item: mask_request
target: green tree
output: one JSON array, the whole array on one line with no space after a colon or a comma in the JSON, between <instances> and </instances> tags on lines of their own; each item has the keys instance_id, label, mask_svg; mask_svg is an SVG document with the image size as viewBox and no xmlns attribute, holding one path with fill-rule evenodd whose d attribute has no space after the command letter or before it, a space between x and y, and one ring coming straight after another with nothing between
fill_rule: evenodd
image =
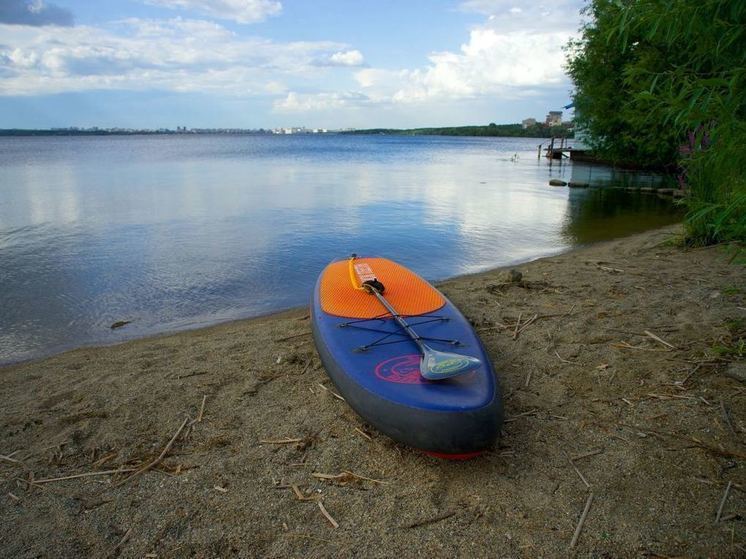
<instances>
[{"instance_id":1,"label":"green tree","mask_svg":"<svg viewBox=\"0 0 746 559\"><path fill-rule=\"evenodd\" d=\"M738 0L593 0L584 10L589 22L581 29L581 38L568 44L568 70L575 84L576 123L588 133L592 146L611 160L653 167L681 168L682 182L688 191L687 233L692 243L705 243L744 238L746 233L746 156L743 147L746 142L746 3Z\"/></svg>"}]
</instances>

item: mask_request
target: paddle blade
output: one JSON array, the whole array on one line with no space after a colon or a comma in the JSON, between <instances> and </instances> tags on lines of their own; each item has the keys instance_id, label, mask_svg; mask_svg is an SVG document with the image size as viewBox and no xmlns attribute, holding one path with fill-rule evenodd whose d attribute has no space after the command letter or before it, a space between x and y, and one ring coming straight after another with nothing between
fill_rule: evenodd
<instances>
[{"instance_id":1,"label":"paddle blade","mask_svg":"<svg viewBox=\"0 0 746 559\"><path fill-rule=\"evenodd\" d=\"M477 368L481 365L481 361L475 357L439 351L430 348L425 346L420 364L420 372L423 377L429 380L440 380L457 376L467 373Z\"/></svg>"}]
</instances>

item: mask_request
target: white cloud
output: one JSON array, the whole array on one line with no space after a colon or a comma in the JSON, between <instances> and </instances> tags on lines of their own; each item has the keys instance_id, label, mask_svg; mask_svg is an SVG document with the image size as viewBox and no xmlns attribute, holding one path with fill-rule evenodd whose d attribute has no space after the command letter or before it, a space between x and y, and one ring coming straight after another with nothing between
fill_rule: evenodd
<instances>
[{"instance_id":1,"label":"white cloud","mask_svg":"<svg viewBox=\"0 0 746 559\"><path fill-rule=\"evenodd\" d=\"M499 0L475 0L463 3L462 8L480 12L488 16L483 23L470 29L468 40L458 51L433 52L428 58L428 64L418 68L362 68L353 74L359 91L341 94L330 91L322 93L299 93L291 91L286 98L275 103L275 111L310 112L332 109L349 109L375 105L380 107L407 106L427 107L456 101L492 98L506 101L536 96L549 89L555 90L565 84L569 87L569 81L563 70L564 60L563 47L576 30L579 19L578 10L570 5L579 3L559 0L560 6L567 9L571 15L559 15L554 6L533 5L529 7Z\"/></svg>"},{"instance_id":2,"label":"white cloud","mask_svg":"<svg viewBox=\"0 0 746 559\"><path fill-rule=\"evenodd\" d=\"M460 8L465 11L478 13L486 16L492 28L503 32L518 31L535 33L548 32L577 32L579 25L579 12L586 2L582 0L555 0L551 2L530 4L513 0L465 0L460 3Z\"/></svg>"},{"instance_id":3,"label":"white cloud","mask_svg":"<svg viewBox=\"0 0 746 559\"><path fill-rule=\"evenodd\" d=\"M199 14L215 18L235 21L244 24L260 22L271 16L278 15L282 10L281 2L273 0L144 0L146 3L166 8L193 11Z\"/></svg>"},{"instance_id":4,"label":"white cloud","mask_svg":"<svg viewBox=\"0 0 746 559\"><path fill-rule=\"evenodd\" d=\"M322 76L316 62L321 59L328 59L338 53L356 52L344 50L345 44L324 41L279 43L262 39L242 37L213 22L177 18L170 20L150 20L130 19L118 22L111 30L86 26L67 28L0 25L0 33L6 46L0 46L0 95L32 95L96 89L128 89L135 90L158 89L177 91L209 91L241 95L286 93L288 81L305 82Z\"/></svg>"},{"instance_id":5,"label":"white cloud","mask_svg":"<svg viewBox=\"0 0 746 559\"><path fill-rule=\"evenodd\" d=\"M334 53L330 56L329 61L331 65L344 66L361 66L364 62L364 58L362 54L359 50L348 50Z\"/></svg>"},{"instance_id":6,"label":"white cloud","mask_svg":"<svg viewBox=\"0 0 746 559\"><path fill-rule=\"evenodd\" d=\"M558 85L567 80L563 70L564 56L562 50L570 35L565 32L550 32L532 34L518 31L502 33L488 26L474 28L470 33L469 42L461 46L460 52L438 52L431 55L427 66L417 69L388 70L373 68L361 70L354 75L362 91L373 98L382 99L389 98L392 102L412 103L436 99L460 99L491 95L519 96L522 91L528 93L529 89Z\"/></svg>"},{"instance_id":7,"label":"white cloud","mask_svg":"<svg viewBox=\"0 0 746 559\"><path fill-rule=\"evenodd\" d=\"M286 98L276 101L273 106L273 109L278 112L316 112L355 107L368 102L370 100L364 95L357 92L333 93L301 94L294 92L289 92Z\"/></svg>"},{"instance_id":8,"label":"white cloud","mask_svg":"<svg viewBox=\"0 0 746 559\"><path fill-rule=\"evenodd\" d=\"M362 92L373 100L411 104L492 96L506 99L534 96L543 88L555 88L569 82L563 70L564 56L562 49L579 25L579 12L582 2L578 0L558 0L550 4L533 4L528 6L524 3L502 0L468 0L461 3L461 9L476 12L487 16L483 24L473 27L470 31L468 41L457 51L434 52L429 56L427 65L419 68L367 68L356 72L355 77Z\"/></svg>"}]
</instances>

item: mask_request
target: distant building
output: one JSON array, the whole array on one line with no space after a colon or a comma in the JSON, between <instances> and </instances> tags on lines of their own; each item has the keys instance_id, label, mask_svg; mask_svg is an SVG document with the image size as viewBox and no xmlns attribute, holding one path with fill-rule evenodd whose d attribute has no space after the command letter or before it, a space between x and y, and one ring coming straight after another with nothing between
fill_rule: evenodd
<instances>
[{"instance_id":1,"label":"distant building","mask_svg":"<svg viewBox=\"0 0 746 559\"><path fill-rule=\"evenodd\" d=\"M522 128L525 129L535 126L537 124L537 120L534 118L528 118L522 121Z\"/></svg>"},{"instance_id":2,"label":"distant building","mask_svg":"<svg viewBox=\"0 0 746 559\"><path fill-rule=\"evenodd\" d=\"M549 111L546 117L545 124L548 126L560 126L562 123L562 117L563 111Z\"/></svg>"}]
</instances>

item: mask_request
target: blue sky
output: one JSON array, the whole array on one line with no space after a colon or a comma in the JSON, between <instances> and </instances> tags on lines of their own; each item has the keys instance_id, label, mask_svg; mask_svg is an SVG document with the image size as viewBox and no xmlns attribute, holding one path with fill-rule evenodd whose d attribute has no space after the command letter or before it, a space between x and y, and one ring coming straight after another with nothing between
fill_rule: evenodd
<instances>
[{"instance_id":1,"label":"blue sky","mask_svg":"<svg viewBox=\"0 0 746 559\"><path fill-rule=\"evenodd\" d=\"M89 0L0 0L0 128L77 126L266 128L284 126L341 128L442 126L517 122L528 117L543 118L547 111L559 109L568 102L571 85L562 67L564 57L561 48L579 29L582 0L560 0L542 3L494 0Z\"/></svg>"}]
</instances>

